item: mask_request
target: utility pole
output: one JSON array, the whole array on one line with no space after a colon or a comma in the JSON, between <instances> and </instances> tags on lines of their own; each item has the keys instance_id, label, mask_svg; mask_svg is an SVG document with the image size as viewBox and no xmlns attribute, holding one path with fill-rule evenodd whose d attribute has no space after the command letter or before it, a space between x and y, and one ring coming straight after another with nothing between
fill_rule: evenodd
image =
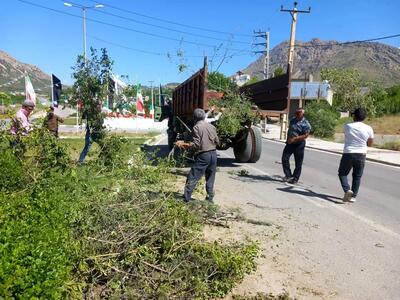
<instances>
[{"instance_id":1,"label":"utility pole","mask_svg":"<svg viewBox=\"0 0 400 300\"><path fill-rule=\"evenodd\" d=\"M270 78L269 74L269 68L270 62L269 53L270 47L269 42L269 38L270 32L268 31L262 32L260 29L258 32L254 31L255 37L258 38L265 38L265 43L255 43L252 45L259 46L265 46L265 50L261 51L254 51L255 54L260 53L266 55L264 56L263 73L263 78L266 79Z\"/></svg>"},{"instance_id":2,"label":"utility pole","mask_svg":"<svg viewBox=\"0 0 400 300\"><path fill-rule=\"evenodd\" d=\"M298 10L297 7L298 2L294 2L294 8L290 10L291 9L284 9L282 5L281 8L280 12L288 12L292 15L291 32L289 46L288 60L288 64L290 69L289 71L292 72L293 68L294 55L295 39L296 32L297 18L297 14L300 13L310 13L311 11L311 7L308 8L308 10Z\"/></svg>"}]
</instances>

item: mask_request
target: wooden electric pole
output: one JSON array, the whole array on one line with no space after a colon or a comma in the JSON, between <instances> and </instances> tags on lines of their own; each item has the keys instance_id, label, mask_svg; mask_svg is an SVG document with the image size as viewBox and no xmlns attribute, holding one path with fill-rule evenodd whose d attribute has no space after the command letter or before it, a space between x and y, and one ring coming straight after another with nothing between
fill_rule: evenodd
<instances>
[{"instance_id":1,"label":"wooden electric pole","mask_svg":"<svg viewBox=\"0 0 400 300\"><path fill-rule=\"evenodd\" d=\"M290 10L291 9L284 9L282 5L281 8L280 12L288 12L292 15L291 32L289 46L288 61L288 65L290 69L289 71L292 72L293 68L294 55L295 39L296 32L297 18L297 14L300 13L310 13L311 9L311 7L308 8L308 10L298 10L297 7L298 2L294 2L294 8Z\"/></svg>"}]
</instances>

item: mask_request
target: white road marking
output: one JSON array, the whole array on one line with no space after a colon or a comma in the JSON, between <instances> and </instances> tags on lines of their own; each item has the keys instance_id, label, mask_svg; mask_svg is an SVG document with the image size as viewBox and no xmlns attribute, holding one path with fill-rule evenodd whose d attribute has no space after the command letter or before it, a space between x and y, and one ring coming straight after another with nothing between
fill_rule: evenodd
<instances>
[{"instance_id":1,"label":"white road marking","mask_svg":"<svg viewBox=\"0 0 400 300\"><path fill-rule=\"evenodd\" d=\"M314 205L321 208L325 208L325 206L321 204L317 201L315 200L317 199L313 199L309 197L299 194L296 194L300 197L308 201Z\"/></svg>"},{"instance_id":2,"label":"white road marking","mask_svg":"<svg viewBox=\"0 0 400 300\"><path fill-rule=\"evenodd\" d=\"M332 208L334 208L360 221L368 225L377 230L387 234L399 240L400 240L400 234L386 227L371 220L341 206L341 205L329 203L324 201L324 205L317 202L319 201L303 195L297 194L301 198L307 200L314 205L318 207L323 208L327 205ZM273 179L271 175L257 168L250 165L242 164L239 163L237 164L245 168L250 169ZM221 151L217 151L222 155L229 158L233 158L233 157ZM306 191L305 189L299 188L300 189Z\"/></svg>"}]
</instances>

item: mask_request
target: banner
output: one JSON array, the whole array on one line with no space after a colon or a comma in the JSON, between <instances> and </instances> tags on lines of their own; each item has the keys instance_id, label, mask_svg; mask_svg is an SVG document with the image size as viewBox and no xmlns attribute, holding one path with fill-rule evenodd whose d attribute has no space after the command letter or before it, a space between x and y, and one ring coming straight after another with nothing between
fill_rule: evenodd
<instances>
[{"instance_id":1,"label":"banner","mask_svg":"<svg viewBox=\"0 0 400 300\"><path fill-rule=\"evenodd\" d=\"M108 108L112 110L114 105L114 96L116 91L115 88L115 82L112 77L113 76L110 76L108 82Z\"/></svg>"},{"instance_id":2,"label":"banner","mask_svg":"<svg viewBox=\"0 0 400 300\"><path fill-rule=\"evenodd\" d=\"M60 79L58 78L53 74L52 75L52 106L54 107L58 107L60 98L61 97L62 85Z\"/></svg>"},{"instance_id":3,"label":"banner","mask_svg":"<svg viewBox=\"0 0 400 300\"><path fill-rule=\"evenodd\" d=\"M165 104L165 100L164 96L162 92L162 87L160 83L159 94L160 92L160 106L164 106Z\"/></svg>"},{"instance_id":4,"label":"banner","mask_svg":"<svg viewBox=\"0 0 400 300\"><path fill-rule=\"evenodd\" d=\"M25 87L26 99L29 100L31 100L36 106L36 96L35 92L33 88L33 86L29 77L30 76L25 76Z\"/></svg>"},{"instance_id":5,"label":"banner","mask_svg":"<svg viewBox=\"0 0 400 300\"><path fill-rule=\"evenodd\" d=\"M141 90L141 86L139 83L137 86L136 107L137 109L137 114L145 114L143 98Z\"/></svg>"}]
</instances>

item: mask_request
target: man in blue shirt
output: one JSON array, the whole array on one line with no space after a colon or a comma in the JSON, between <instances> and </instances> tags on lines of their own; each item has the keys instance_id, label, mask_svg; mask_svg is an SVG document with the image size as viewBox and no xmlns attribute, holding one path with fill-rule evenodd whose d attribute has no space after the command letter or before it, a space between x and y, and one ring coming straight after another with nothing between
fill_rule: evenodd
<instances>
[{"instance_id":1,"label":"man in blue shirt","mask_svg":"<svg viewBox=\"0 0 400 300\"><path fill-rule=\"evenodd\" d=\"M299 107L296 111L295 116L290 120L287 137L286 145L283 151L282 157L282 161L283 171L285 176L284 181L294 184L296 184L300 177L302 166L304 156L305 142L311 130L311 126L309 122L305 119L304 114L304 109ZM294 154L295 162L295 168L292 174L289 161L291 154Z\"/></svg>"}]
</instances>

